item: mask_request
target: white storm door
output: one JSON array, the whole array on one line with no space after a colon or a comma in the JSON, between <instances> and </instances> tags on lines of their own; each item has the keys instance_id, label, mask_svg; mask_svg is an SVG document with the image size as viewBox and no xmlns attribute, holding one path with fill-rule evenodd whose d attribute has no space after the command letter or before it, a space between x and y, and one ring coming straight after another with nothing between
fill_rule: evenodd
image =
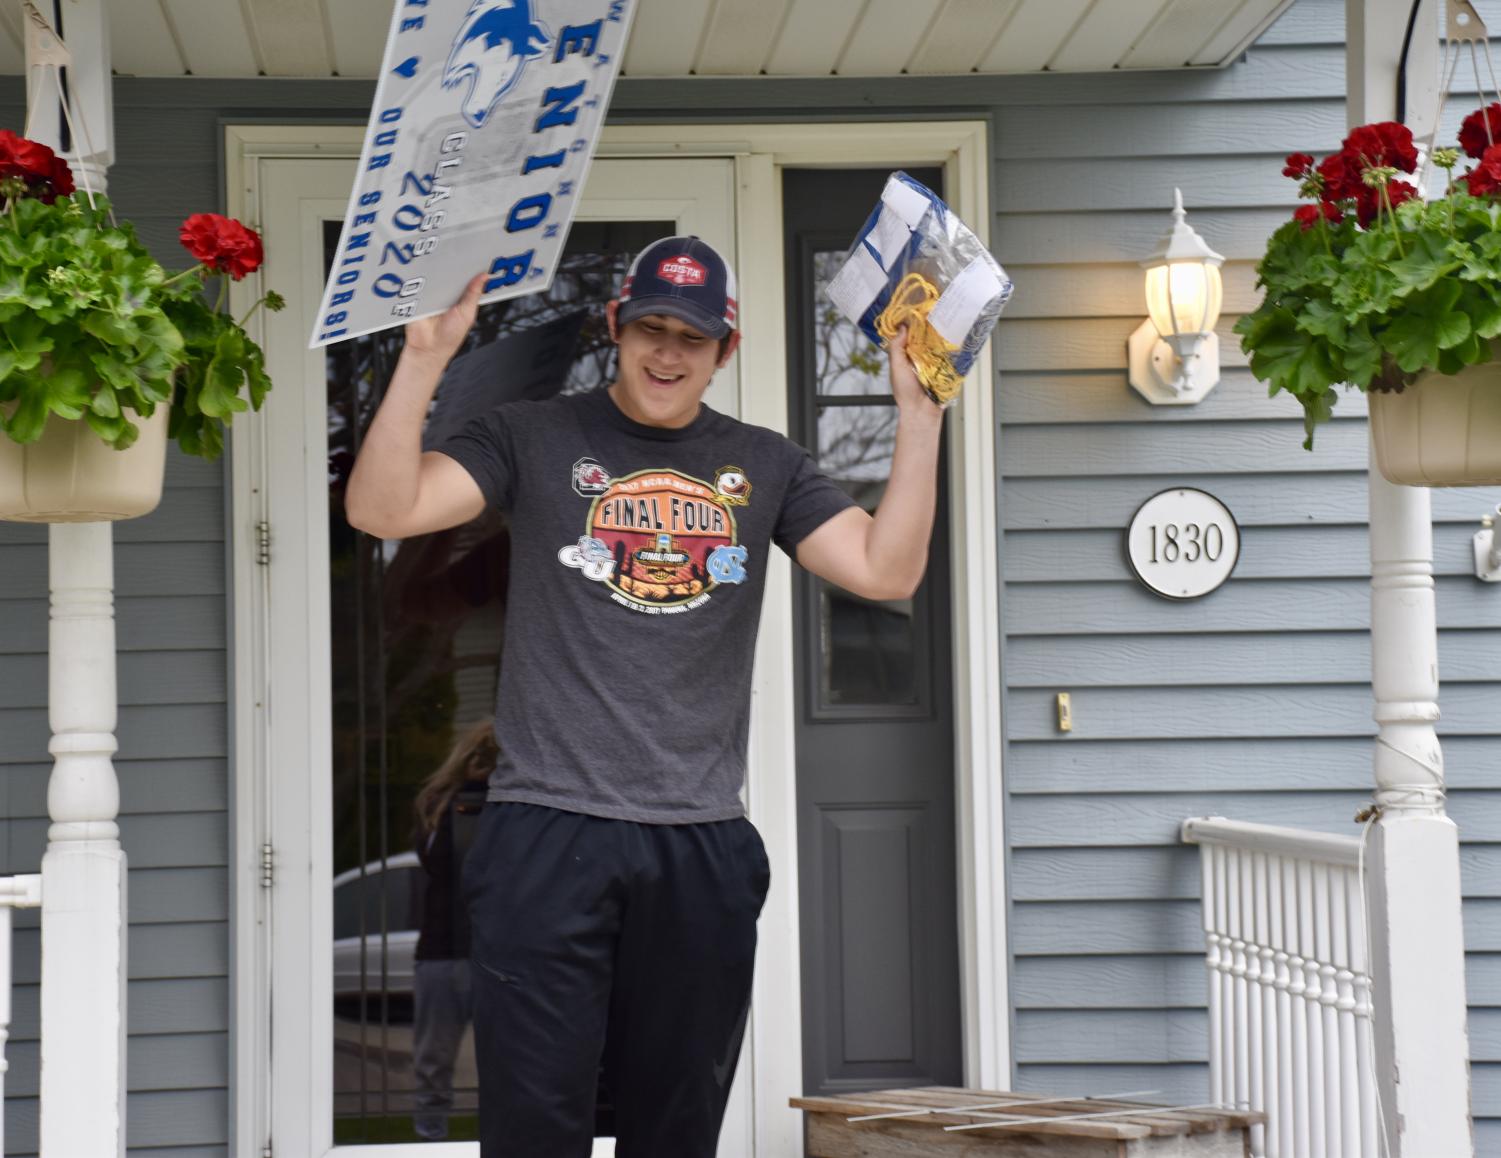
<instances>
[{"instance_id":1,"label":"white storm door","mask_svg":"<svg viewBox=\"0 0 1501 1158\"><path fill-rule=\"evenodd\" d=\"M233 201L264 229L267 260L258 288L282 293L288 307L259 324L274 388L262 413L235 423L233 444L237 683L237 1148L245 1156L269 1146L278 1157L342 1155L475 1155L472 1046L466 1041L455 1060L451 1102L440 1113L451 1141L435 1145L417 1140L412 997L413 897L421 892L409 833L414 792L452 739L489 712L502 617L485 584L485 549L505 528L471 525L441 544L384 544L351 533L342 518L341 485L400 348L398 331L310 351L306 344L354 174L359 141L331 149L324 139L303 138L281 155L246 155ZM609 369L595 314L616 287L627 254L661 233L695 233L738 261L733 159L598 159L591 169L570 242L580 264L570 282L561 271L553 292L485 308L511 307L487 332L536 364L550 356L519 331L545 332L553 347L576 353L565 389L585 388ZM425 637L389 608L391 587L431 565L428 555L472 566L478 584L464 620ZM743 1158L754 1150L750 1092L752 1043L749 1035L721 1141L721 1155ZM741 413L738 356L718 375L707 400L723 413ZM275 867L265 889L255 869L265 848ZM258 286L249 278L237 291L246 306Z\"/></svg>"}]
</instances>

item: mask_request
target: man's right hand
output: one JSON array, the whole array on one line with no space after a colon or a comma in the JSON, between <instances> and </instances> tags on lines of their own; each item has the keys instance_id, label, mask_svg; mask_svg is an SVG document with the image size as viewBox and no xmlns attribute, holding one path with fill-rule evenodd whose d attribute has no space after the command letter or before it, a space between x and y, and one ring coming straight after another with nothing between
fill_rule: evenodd
<instances>
[{"instance_id":1,"label":"man's right hand","mask_svg":"<svg viewBox=\"0 0 1501 1158\"><path fill-rule=\"evenodd\" d=\"M441 314L412 321L405 326L406 343L384 397L362 443L345 492L345 514L350 525L384 539L402 539L460 525L483 513L486 501L477 483L459 462L439 452L422 453L420 433L445 366L462 345L474 322L486 275L480 274L469 282L460 300Z\"/></svg>"},{"instance_id":2,"label":"man's right hand","mask_svg":"<svg viewBox=\"0 0 1501 1158\"><path fill-rule=\"evenodd\" d=\"M444 366L456 354L476 319L479 300L487 274L479 273L469 282L458 302L443 313L415 320L405 325L405 350Z\"/></svg>"}]
</instances>

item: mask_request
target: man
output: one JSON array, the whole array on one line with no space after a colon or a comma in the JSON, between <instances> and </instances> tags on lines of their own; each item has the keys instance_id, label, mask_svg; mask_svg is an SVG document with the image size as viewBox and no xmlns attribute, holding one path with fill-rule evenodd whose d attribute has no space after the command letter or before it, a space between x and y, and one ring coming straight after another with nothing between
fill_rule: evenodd
<instances>
[{"instance_id":1,"label":"man","mask_svg":"<svg viewBox=\"0 0 1501 1158\"><path fill-rule=\"evenodd\" d=\"M637 257L606 317L618 350L618 377L605 391L497 406L431 453L420 452L421 426L443 369L474 322L482 278L445 315L408 324L405 348L351 476L345 507L350 524L383 538L404 538L462 524L493 505L511 512L511 578L495 727L501 754L464 876L471 917L482 1149L485 1158L573 1158L590 1154L597 1070L602 1061L616 1108L617 1158L712 1158L738 1055L750 996L757 921L770 879L764 847L742 808L753 648L770 546L774 542L812 572L869 599L907 598L922 579L933 517L942 412L922 391L900 336L892 345L890 375L899 416L891 480L874 518L859 508L788 439L718 414L701 403L705 390L739 345L733 272L702 239L677 237L654 242Z\"/></svg>"}]
</instances>

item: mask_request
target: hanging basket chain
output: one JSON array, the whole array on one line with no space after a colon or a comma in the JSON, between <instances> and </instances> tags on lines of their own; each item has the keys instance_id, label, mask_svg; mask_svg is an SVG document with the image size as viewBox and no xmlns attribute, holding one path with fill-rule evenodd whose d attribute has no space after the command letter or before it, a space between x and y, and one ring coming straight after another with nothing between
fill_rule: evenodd
<instances>
[{"instance_id":1,"label":"hanging basket chain","mask_svg":"<svg viewBox=\"0 0 1501 1158\"><path fill-rule=\"evenodd\" d=\"M1439 101L1422 159L1418 190L1426 191L1432 170L1437 138L1441 128L1444 109L1453 84L1464 48L1468 46L1476 88L1482 109L1481 118L1488 145L1496 145L1489 113L1484 111L1493 96L1496 103L1501 103L1501 85L1498 80L1486 25L1468 0L1448 0L1448 10L1444 41L1444 65L1439 91ZM1479 50L1483 50L1491 87L1488 92L1481 75Z\"/></svg>"},{"instance_id":2,"label":"hanging basket chain","mask_svg":"<svg viewBox=\"0 0 1501 1158\"><path fill-rule=\"evenodd\" d=\"M79 109L76 119L72 101L62 85L61 68L71 63L71 54L56 30L31 0L21 0L28 23L26 30L30 68L36 75L35 99L30 100L23 135L30 138L41 99L45 79L50 76L62 112L75 143L81 138L87 153L74 152L79 162L77 169L91 208L97 208L97 196L92 188L84 158L96 156L85 118ZM108 210L112 227L119 227L111 205Z\"/></svg>"}]
</instances>

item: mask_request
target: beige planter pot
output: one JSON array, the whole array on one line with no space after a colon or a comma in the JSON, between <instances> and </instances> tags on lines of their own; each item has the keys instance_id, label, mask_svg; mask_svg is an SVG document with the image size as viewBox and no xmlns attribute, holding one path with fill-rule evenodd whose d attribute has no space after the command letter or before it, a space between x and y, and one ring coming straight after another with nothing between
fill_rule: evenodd
<instances>
[{"instance_id":1,"label":"beige planter pot","mask_svg":"<svg viewBox=\"0 0 1501 1158\"><path fill-rule=\"evenodd\" d=\"M1426 371L1402 392L1370 392L1369 407L1374 458L1382 474L1393 483L1424 487L1501 485L1501 362L1494 361L1465 368L1453 376Z\"/></svg>"},{"instance_id":2,"label":"beige planter pot","mask_svg":"<svg viewBox=\"0 0 1501 1158\"><path fill-rule=\"evenodd\" d=\"M51 415L39 441L22 447L0 433L0 520L39 523L112 521L137 517L151 512L161 501L170 407L159 404L151 418L135 420L141 431L136 443L126 451L117 451L105 443L82 420L68 421Z\"/></svg>"}]
</instances>

